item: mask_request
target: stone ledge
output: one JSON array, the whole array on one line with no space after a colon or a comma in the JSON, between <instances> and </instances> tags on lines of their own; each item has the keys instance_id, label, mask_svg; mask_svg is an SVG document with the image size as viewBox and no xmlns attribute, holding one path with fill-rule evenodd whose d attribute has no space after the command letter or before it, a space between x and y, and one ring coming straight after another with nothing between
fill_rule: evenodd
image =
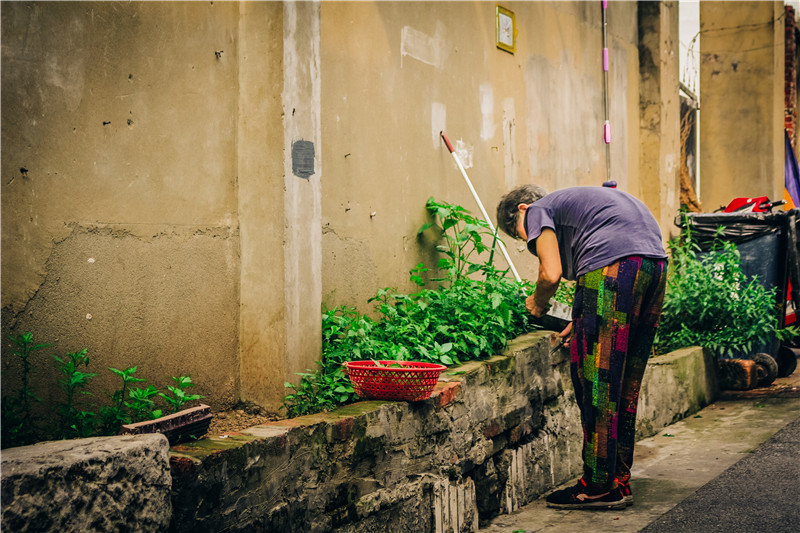
<instances>
[{"instance_id":1,"label":"stone ledge","mask_svg":"<svg viewBox=\"0 0 800 533\"><path fill-rule=\"evenodd\" d=\"M360 402L329 412L259 425L237 434L216 436L172 449L173 493L173 531L213 530L242 531L257 528L273 531L476 531L480 520L514 510L578 474L580 467L581 428L569 378L569 364L566 349L550 354L548 332L536 332L510 342L507 353L482 361L474 361L444 372L430 399L419 402ZM713 401L718 392L710 356L696 347L652 359L646 371L640 402L637 436L644 437Z\"/></svg>"},{"instance_id":2,"label":"stone ledge","mask_svg":"<svg viewBox=\"0 0 800 533\"><path fill-rule=\"evenodd\" d=\"M170 449L162 435L128 436L53 442L3 451L2 528L17 531L108 530L125 523L138 531L164 531L169 521L171 531L265 531L416 532L476 531L480 523L500 513L509 513L579 473L582 435L569 377L569 363L565 349L551 353L546 331L514 339L505 354L446 370L430 399L420 402L361 402L329 412L256 426L235 434L219 435ZM652 359L644 376L636 434L642 438L712 402L719 393L712 357L697 347Z\"/></svg>"},{"instance_id":3,"label":"stone ledge","mask_svg":"<svg viewBox=\"0 0 800 533\"><path fill-rule=\"evenodd\" d=\"M161 433L133 436L101 437L40 443L35 445L2 450L2 530L15 532L120 531L160 532L167 529L171 516L171 479L168 458L168 441Z\"/></svg>"}]
</instances>

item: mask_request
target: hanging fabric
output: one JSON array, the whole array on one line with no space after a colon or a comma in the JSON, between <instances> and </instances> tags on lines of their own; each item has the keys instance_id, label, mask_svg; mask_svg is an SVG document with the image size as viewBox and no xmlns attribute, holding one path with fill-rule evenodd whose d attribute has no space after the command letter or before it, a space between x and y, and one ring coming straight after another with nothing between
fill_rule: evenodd
<instances>
[{"instance_id":1,"label":"hanging fabric","mask_svg":"<svg viewBox=\"0 0 800 533\"><path fill-rule=\"evenodd\" d=\"M800 172L788 132L785 130L785 186L784 197L786 201L785 208L787 210L792 209L796 207L800 207Z\"/></svg>"}]
</instances>

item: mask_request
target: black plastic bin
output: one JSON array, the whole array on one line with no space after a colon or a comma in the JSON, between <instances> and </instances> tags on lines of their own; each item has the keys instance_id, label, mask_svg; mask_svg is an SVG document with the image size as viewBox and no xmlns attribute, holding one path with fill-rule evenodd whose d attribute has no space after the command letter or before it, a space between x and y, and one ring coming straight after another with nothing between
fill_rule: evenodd
<instances>
[{"instance_id":1,"label":"black plastic bin","mask_svg":"<svg viewBox=\"0 0 800 533\"><path fill-rule=\"evenodd\" d=\"M776 304L778 311L779 328L786 325L787 292L791 281L791 294L788 299L795 309L800 309L800 264L797 245L797 226L800 210L793 209L788 211L684 214L676 218L676 224L685 231L687 223L691 230L693 238L703 251L710 249L715 239L734 243L739 251L743 273L750 279L756 276L759 283L769 289L776 288ZM795 346L789 342L785 347L774 336L755 348L753 353L734 354L737 358L763 360L763 354L770 356L776 364L777 376L787 376L793 372L797 364ZM767 382L775 380L773 375Z\"/></svg>"}]
</instances>

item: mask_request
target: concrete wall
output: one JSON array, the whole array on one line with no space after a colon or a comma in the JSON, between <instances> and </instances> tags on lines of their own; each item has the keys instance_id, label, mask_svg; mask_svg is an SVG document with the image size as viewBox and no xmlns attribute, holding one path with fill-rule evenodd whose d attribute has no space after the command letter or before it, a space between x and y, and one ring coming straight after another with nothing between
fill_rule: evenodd
<instances>
[{"instance_id":1,"label":"concrete wall","mask_svg":"<svg viewBox=\"0 0 800 533\"><path fill-rule=\"evenodd\" d=\"M660 224L665 240L675 234L677 229L673 222L680 205L680 108L679 89L678 22L678 2L641 2L638 11L639 53L639 70L640 82L639 95L641 128L639 170L641 189L641 198L649 207Z\"/></svg>"},{"instance_id":2,"label":"concrete wall","mask_svg":"<svg viewBox=\"0 0 800 533\"><path fill-rule=\"evenodd\" d=\"M438 133L443 129L462 151L468 175L492 218L500 195L516 185L536 181L551 190L576 185L599 185L606 179L605 146L602 138L603 114L602 28L600 3L583 2L512 2L503 5L515 12L518 35L515 55L496 48L494 2L324 2L321 9L322 119L324 180L323 185L323 302L328 305L346 304L368 309L367 299L379 288L388 286L413 291L407 272L420 261L432 268L437 262L418 246L417 229L429 220L424 207L427 197L463 205L477 215L479 210ZM659 175L640 180L637 3L613 2L609 8L610 92L612 176L623 189L641 197L649 190L660 191ZM521 246L514 243L510 254L523 277L535 278L537 261ZM665 200L655 196L654 210Z\"/></svg>"},{"instance_id":3,"label":"concrete wall","mask_svg":"<svg viewBox=\"0 0 800 533\"><path fill-rule=\"evenodd\" d=\"M702 181L701 202L708 211L728 204L732 198L743 196L768 196L772 199L783 199L784 117L784 2L700 2L701 56L701 141L700 160Z\"/></svg>"},{"instance_id":4,"label":"concrete wall","mask_svg":"<svg viewBox=\"0 0 800 533\"><path fill-rule=\"evenodd\" d=\"M65 352L88 347L96 377L92 391L112 390L116 385L106 367L139 366L138 374L163 389L169 376L190 373L211 406L224 407L244 398L277 410L284 392L282 384L319 357L321 235L319 149L309 172L296 174L290 149L297 140L319 145L319 73L309 72L306 65L318 65L319 4L269 3L15 3L3 3L2 18L2 328L4 335L33 331L38 341L55 343L52 351ZM33 361L39 369L39 388L47 401L60 401L47 353ZM3 392L16 390L16 360L7 356L8 342L3 342Z\"/></svg>"},{"instance_id":5,"label":"concrete wall","mask_svg":"<svg viewBox=\"0 0 800 533\"><path fill-rule=\"evenodd\" d=\"M139 365L139 374L164 387L168 376L190 372L204 395L213 392L215 404L232 403L238 395L237 355L240 234L237 222L237 123L238 89L237 54L238 8L236 4L125 3L2 3L2 317L4 334L33 331L39 341L56 343L59 353L88 347L99 385L113 386L106 368ZM9 343L4 339L3 391L12 389L5 349ZM58 399L56 386L43 389L44 396ZM52 364L44 358L40 378Z\"/></svg>"},{"instance_id":6,"label":"concrete wall","mask_svg":"<svg viewBox=\"0 0 800 533\"><path fill-rule=\"evenodd\" d=\"M71 531L95 532L112 531L162 532L167 530L172 514L170 495L172 484L169 461L169 443L162 434L147 434L54 441L4 450L2 456L2 479L0 483L3 501L0 522L3 530L24 533L37 533Z\"/></svg>"},{"instance_id":7,"label":"concrete wall","mask_svg":"<svg viewBox=\"0 0 800 533\"><path fill-rule=\"evenodd\" d=\"M2 331L15 334L30 330L62 352L89 347L95 369L139 365L141 374L163 388L169 375L190 372L214 408L245 399L277 410L284 392L282 384L319 358L320 304L368 307L367 300L381 286L411 290L407 271L419 262L435 265L431 242L418 240L417 229L429 220L423 205L428 196L478 209L438 134L444 129L463 157L471 179L492 217L497 199L510 187L534 180L553 190L574 185L598 185L607 178L603 126L602 26L600 5L588 2L511 2L518 28L515 54L496 49L494 4L486 2L301 2L103 3L3 4L2 137ZM677 202L676 4L615 2L609 6L611 178L647 203L668 235ZM537 263L520 245L510 251L523 277L535 278ZM8 390L17 373L4 351L3 386ZM96 389L112 388L111 375L101 374Z\"/></svg>"}]
</instances>

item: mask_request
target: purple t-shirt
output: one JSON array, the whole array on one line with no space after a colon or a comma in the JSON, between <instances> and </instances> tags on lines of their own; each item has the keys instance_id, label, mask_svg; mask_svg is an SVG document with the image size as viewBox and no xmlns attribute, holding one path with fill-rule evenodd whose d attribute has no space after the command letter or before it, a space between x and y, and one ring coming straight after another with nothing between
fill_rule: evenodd
<instances>
[{"instance_id":1,"label":"purple t-shirt","mask_svg":"<svg viewBox=\"0 0 800 533\"><path fill-rule=\"evenodd\" d=\"M528 238L527 245L532 254L536 254L535 241L540 235L544 227L553 229L557 238L562 266L562 277L572 281L582 275L602 267L607 266L624 257L635 255L654 258L666 258L659 227L654 217L643 203L628 193L615 189L599 187L572 187L550 193L529 206L526 213L525 227Z\"/></svg>"}]
</instances>

